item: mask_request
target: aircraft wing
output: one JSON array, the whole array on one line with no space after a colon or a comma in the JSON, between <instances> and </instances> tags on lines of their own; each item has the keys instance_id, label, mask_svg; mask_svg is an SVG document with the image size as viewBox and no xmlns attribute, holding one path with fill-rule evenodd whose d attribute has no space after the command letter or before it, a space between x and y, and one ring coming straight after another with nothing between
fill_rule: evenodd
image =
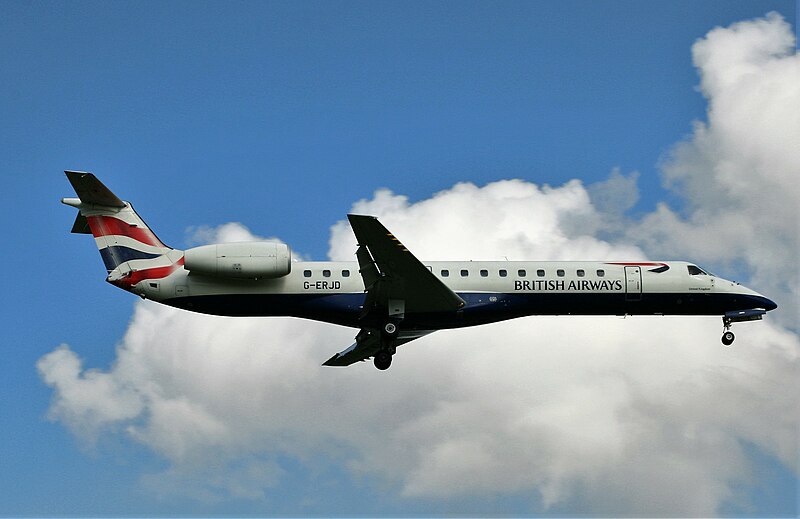
<instances>
[{"instance_id":1,"label":"aircraft wing","mask_svg":"<svg viewBox=\"0 0 800 519\"><path fill-rule=\"evenodd\" d=\"M383 347L380 336L380 331L374 330L362 329L356 337L356 342L344 351L338 353L333 356L322 365L327 366L348 366L354 363L365 360L374 355ZM433 332L431 331L422 331L409 334L403 333L396 340L395 345L401 345Z\"/></svg>"},{"instance_id":2,"label":"aircraft wing","mask_svg":"<svg viewBox=\"0 0 800 519\"><path fill-rule=\"evenodd\" d=\"M465 302L439 279L426 267L390 232L375 217L349 214L348 218L358 242L357 258L367 293L362 319L369 321L370 313L386 315L394 315L399 314L456 311L464 306Z\"/></svg>"},{"instance_id":3,"label":"aircraft wing","mask_svg":"<svg viewBox=\"0 0 800 519\"><path fill-rule=\"evenodd\" d=\"M330 358L323 366L347 366L374 356L382 349L396 347L431 333L427 331L400 330L396 338L388 339L381 334L381 327L388 321L401 322L406 313L455 312L464 306L464 301L441 281L426 267L390 232L375 217L349 214L348 218L358 242L357 256L359 268L367 294L360 320L361 328L353 345Z\"/></svg>"}]
</instances>

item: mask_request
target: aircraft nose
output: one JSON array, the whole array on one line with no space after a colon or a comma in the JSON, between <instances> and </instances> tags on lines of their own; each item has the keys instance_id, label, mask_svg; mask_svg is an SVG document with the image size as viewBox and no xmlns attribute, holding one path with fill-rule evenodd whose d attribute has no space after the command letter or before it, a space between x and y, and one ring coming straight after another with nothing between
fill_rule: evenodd
<instances>
[{"instance_id":1,"label":"aircraft nose","mask_svg":"<svg viewBox=\"0 0 800 519\"><path fill-rule=\"evenodd\" d=\"M738 289L742 291L742 295L744 295L748 305L752 305L751 308L762 308L767 311L775 310L778 306L775 302L762 294L755 291L749 288L738 285Z\"/></svg>"},{"instance_id":2,"label":"aircraft nose","mask_svg":"<svg viewBox=\"0 0 800 519\"><path fill-rule=\"evenodd\" d=\"M768 311L770 311L776 309L778 305L773 301L768 298L764 297L762 297L763 301L762 301L764 309Z\"/></svg>"}]
</instances>

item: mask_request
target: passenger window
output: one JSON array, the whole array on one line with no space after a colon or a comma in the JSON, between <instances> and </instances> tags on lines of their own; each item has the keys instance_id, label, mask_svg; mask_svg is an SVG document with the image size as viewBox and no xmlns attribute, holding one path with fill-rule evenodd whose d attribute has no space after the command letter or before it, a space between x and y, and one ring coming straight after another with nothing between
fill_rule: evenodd
<instances>
[{"instance_id":1,"label":"passenger window","mask_svg":"<svg viewBox=\"0 0 800 519\"><path fill-rule=\"evenodd\" d=\"M348 270L343 270L342 273L342 277L349 277L350 275L350 271Z\"/></svg>"},{"instance_id":2,"label":"passenger window","mask_svg":"<svg viewBox=\"0 0 800 519\"><path fill-rule=\"evenodd\" d=\"M596 272L597 276L600 277L604 277L605 275L605 271L602 269L598 269Z\"/></svg>"},{"instance_id":3,"label":"passenger window","mask_svg":"<svg viewBox=\"0 0 800 519\"><path fill-rule=\"evenodd\" d=\"M545 277L545 270L542 269L538 269L537 272L537 276L540 277Z\"/></svg>"},{"instance_id":4,"label":"passenger window","mask_svg":"<svg viewBox=\"0 0 800 519\"><path fill-rule=\"evenodd\" d=\"M331 276L331 271L329 270L323 270L323 277L325 277L327 278Z\"/></svg>"},{"instance_id":5,"label":"passenger window","mask_svg":"<svg viewBox=\"0 0 800 519\"><path fill-rule=\"evenodd\" d=\"M580 277L584 277L585 275L585 271L582 269L578 269L577 272L577 276Z\"/></svg>"},{"instance_id":6,"label":"passenger window","mask_svg":"<svg viewBox=\"0 0 800 519\"><path fill-rule=\"evenodd\" d=\"M507 271L505 269L501 269L500 271L499 269L499 276L502 277L507 277Z\"/></svg>"},{"instance_id":7,"label":"passenger window","mask_svg":"<svg viewBox=\"0 0 800 519\"><path fill-rule=\"evenodd\" d=\"M488 277L488 270L483 269L481 270L480 271L480 276L483 277Z\"/></svg>"},{"instance_id":8,"label":"passenger window","mask_svg":"<svg viewBox=\"0 0 800 519\"><path fill-rule=\"evenodd\" d=\"M468 270L464 269L463 268L460 272L461 277L467 277L469 275Z\"/></svg>"},{"instance_id":9,"label":"passenger window","mask_svg":"<svg viewBox=\"0 0 800 519\"><path fill-rule=\"evenodd\" d=\"M441 276L444 277L449 277L449 270L444 269L442 270L441 271Z\"/></svg>"},{"instance_id":10,"label":"passenger window","mask_svg":"<svg viewBox=\"0 0 800 519\"><path fill-rule=\"evenodd\" d=\"M304 270L303 275L307 278L312 276L312 274L311 270Z\"/></svg>"},{"instance_id":11,"label":"passenger window","mask_svg":"<svg viewBox=\"0 0 800 519\"><path fill-rule=\"evenodd\" d=\"M518 270L518 277L526 277L526 271L525 269L522 269Z\"/></svg>"},{"instance_id":12,"label":"passenger window","mask_svg":"<svg viewBox=\"0 0 800 519\"><path fill-rule=\"evenodd\" d=\"M557 272L557 276L560 277L564 277L565 275L565 271L562 269L558 269Z\"/></svg>"}]
</instances>

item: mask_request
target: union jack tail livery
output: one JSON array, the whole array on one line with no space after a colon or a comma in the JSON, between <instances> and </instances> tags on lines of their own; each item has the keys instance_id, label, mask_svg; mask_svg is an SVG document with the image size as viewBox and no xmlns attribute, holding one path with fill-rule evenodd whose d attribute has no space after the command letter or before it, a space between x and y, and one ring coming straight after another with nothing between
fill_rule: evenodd
<instances>
[{"instance_id":1,"label":"union jack tail livery","mask_svg":"<svg viewBox=\"0 0 800 519\"><path fill-rule=\"evenodd\" d=\"M135 211L130 203L122 201L91 173L71 171L65 171L67 176L79 198L63 198L62 203L77 208L79 212L73 225L72 232L93 235L108 274L107 281L126 289L145 279L161 279L176 269L182 262L183 253L164 245Z\"/></svg>"}]
</instances>

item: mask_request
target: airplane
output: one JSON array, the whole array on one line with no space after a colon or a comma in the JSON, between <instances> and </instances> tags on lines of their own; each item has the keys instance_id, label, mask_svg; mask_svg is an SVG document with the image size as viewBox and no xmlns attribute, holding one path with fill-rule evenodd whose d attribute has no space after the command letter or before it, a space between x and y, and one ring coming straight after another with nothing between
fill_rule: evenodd
<instances>
[{"instance_id":1,"label":"airplane","mask_svg":"<svg viewBox=\"0 0 800 519\"><path fill-rule=\"evenodd\" d=\"M349 214L348 219L358 243L355 262L293 262L288 245L275 241L210 244L179 251L164 244L137 214L130 203L121 200L90 172L64 171L79 198L63 198L61 202L79 210L71 232L93 235L107 271L107 282L146 299L194 312L225 316L291 316L358 328L354 344L322 363L326 366L346 366L372 358L377 370L389 369L397 347L439 330L480 325L532 315L722 315L723 325L722 344L731 345L735 337L730 328L733 323L759 320L777 304L743 285L714 276L691 262L678 261L421 261L374 216Z\"/></svg>"}]
</instances>

